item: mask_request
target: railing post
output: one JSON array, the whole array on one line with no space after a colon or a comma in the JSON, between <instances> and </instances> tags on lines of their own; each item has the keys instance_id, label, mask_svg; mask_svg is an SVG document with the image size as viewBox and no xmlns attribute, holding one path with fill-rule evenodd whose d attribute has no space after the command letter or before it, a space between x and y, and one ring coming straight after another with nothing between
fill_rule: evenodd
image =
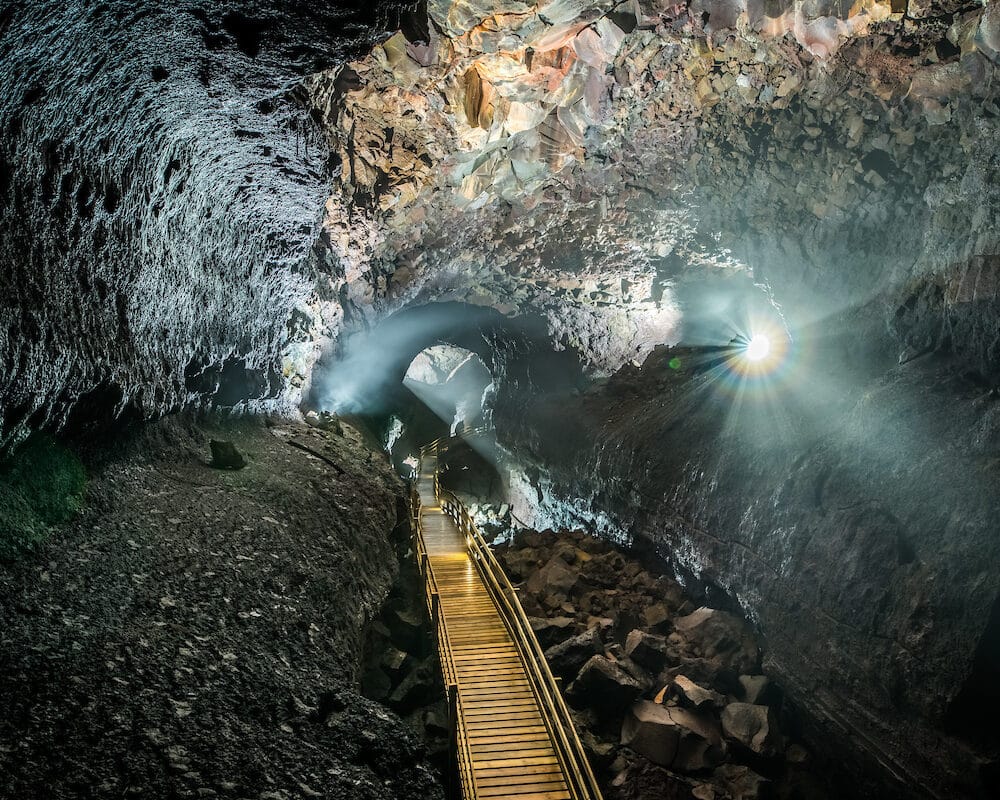
<instances>
[{"instance_id":1,"label":"railing post","mask_svg":"<svg viewBox=\"0 0 1000 800\"><path fill-rule=\"evenodd\" d=\"M453 800L459 800L463 797L462 784L462 777L460 773L460 765L461 757L458 746L459 742L458 730L460 722L458 718L458 688L456 684L450 682L446 687L448 708L449 736L450 740L449 755L450 766L449 773L449 797Z\"/></svg>"}]
</instances>

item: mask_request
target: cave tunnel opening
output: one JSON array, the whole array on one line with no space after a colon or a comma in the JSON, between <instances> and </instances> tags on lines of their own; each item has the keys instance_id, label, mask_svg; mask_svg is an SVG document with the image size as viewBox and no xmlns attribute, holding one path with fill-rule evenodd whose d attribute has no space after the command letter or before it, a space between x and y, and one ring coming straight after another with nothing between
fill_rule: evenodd
<instances>
[{"instance_id":1,"label":"cave tunnel opening","mask_svg":"<svg viewBox=\"0 0 1000 800\"><path fill-rule=\"evenodd\" d=\"M345 338L317 364L305 407L358 419L384 443L398 438L401 424L418 445L455 432L460 421L467 427L492 424L493 407L526 404L534 396L581 388L588 383L576 351L571 348L556 349L543 319L533 316L507 317L492 308L456 302L439 302L407 308Z\"/></svg>"}]
</instances>

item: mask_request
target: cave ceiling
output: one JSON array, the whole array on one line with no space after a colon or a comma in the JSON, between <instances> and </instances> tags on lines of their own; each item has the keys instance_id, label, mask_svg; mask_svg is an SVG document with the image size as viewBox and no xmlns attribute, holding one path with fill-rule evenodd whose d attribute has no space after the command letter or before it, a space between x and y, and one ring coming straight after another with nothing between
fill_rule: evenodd
<instances>
[{"instance_id":1,"label":"cave ceiling","mask_svg":"<svg viewBox=\"0 0 1000 800\"><path fill-rule=\"evenodd\" d=\"M430 0L426 40L398 32L360 59L306 79L301 96L320 120L339 168L322 223L332 302L310 304L316 330L336 334L344 320L376 317L408 305L443 299L495 307L505 314L541 314L555 346L577 349L592 371L608 373L684 336L684 285L708 280L759 289L779 313L802 316L803 309L867 303L920 272L948 269L961 247L976 247L933 207L940 191L953 192L949 205L974 204L982 214L995 214L995 201L970 185L991 109L997 41L997 6L959 8L874 2L616 2L453 2Z\"/></svg>"}]
</instances>

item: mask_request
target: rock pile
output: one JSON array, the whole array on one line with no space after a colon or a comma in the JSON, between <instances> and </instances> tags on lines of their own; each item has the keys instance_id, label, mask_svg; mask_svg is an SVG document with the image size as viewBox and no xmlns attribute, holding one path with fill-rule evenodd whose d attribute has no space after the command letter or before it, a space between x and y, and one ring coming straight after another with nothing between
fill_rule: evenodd
<instances>
[{"instance_id":1,"label":"rock pile","mask_svg":"<svg viewBox=\"0 0 1000 800\"><path fill-rule=\"evenodd\" d=\"M521 590L521 599L554 674L563 680L581 737L601 775L608 798L671 797L711 800L763 798L792 787L808 787L807 797L825 797L824 788L811 772L812 755L791 736L795 721L778 688L761 671L760 649L749 623L730 612L696 604L673 578L654 574L608 543L580 533L520 532L510 544L498 547L498 556Z\"/></svg>"},{"instance_id":2,"label":"rock pile","mask_svg":"<svg viewBox=\"0 0 1000 800\"><path fill-rule=\"evenodd\" d=\"M365 697L385 705L402 717L410 729L420 737L430 758L443 777L449 768L450 726L445 693L433 630L424 605L420 576L405 542L398 542L400 573L384 606L367 631L362 667L361 687Z\"/></svg>"}]
</instances>

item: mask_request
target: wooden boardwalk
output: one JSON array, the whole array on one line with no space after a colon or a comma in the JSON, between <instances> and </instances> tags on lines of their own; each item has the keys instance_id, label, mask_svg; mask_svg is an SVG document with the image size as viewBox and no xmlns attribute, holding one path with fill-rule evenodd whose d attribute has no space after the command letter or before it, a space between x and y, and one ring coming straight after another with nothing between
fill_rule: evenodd
<instances>
[{"instance_id":1,"label":"wooden boardwalk","mask_svg":"<svg viewBox=\"0 0 1000 800\"><path fill-rule=\"evenodd\" d=\"M418 484L421 530L428 564L438 595L438 610L443 619L458 696L457 734L471 763L462 773L465 798L510 798L514 800L575 800L581 795L571 792L559 757L520 651L480 574L464 534L439 503L435 489L437 456L427 454L422 461Z\"/></svg>"}]
</instances>

